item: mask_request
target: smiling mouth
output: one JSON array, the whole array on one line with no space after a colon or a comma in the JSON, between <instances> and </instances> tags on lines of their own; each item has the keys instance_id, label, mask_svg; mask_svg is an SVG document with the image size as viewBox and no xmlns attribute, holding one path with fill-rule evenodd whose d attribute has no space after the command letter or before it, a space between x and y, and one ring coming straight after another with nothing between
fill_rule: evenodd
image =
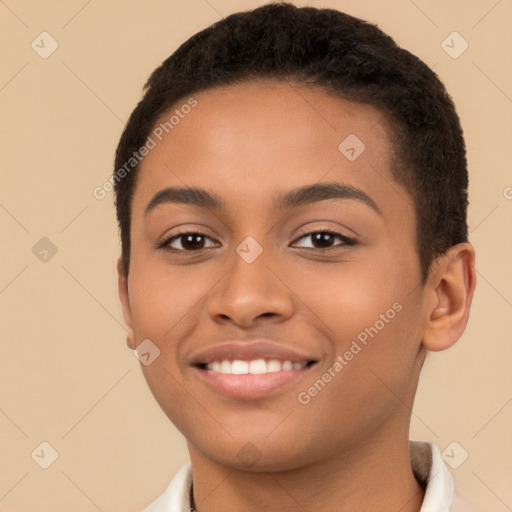
<instances>
[{"instance_id":1,"label":"smiling mouth","mask_svg":"<svg viewBox=\"0 0 512 512\"><path fill-rule=\"evenodd\" d=\"M318 361L310 360L292 360L266 359L261 357L256 359L225 359L191 365L196 370L196 374L203 383L213 391L232 399L245 400L257 400L272 396L276 393L286 391L303 379L316 365Z\"/></svg>"},{"instance_id":2,"label":"smiling mouth","mask_svg":"<svg viewBox=\"0 0 512 512\"><path fill-rule=\"evenodd\" d=\"M261 339L248 341L235 341L213 346L199 351L189 356L189 363L193 371L192 375L211 391L218 395L238 400L257 400L275 396L288 392L317 367L322 359L322 354L319 350L291 347L268 340Z\"/></svg>"},{"instance_id":3,"label":"smiling mouth","mask_svg":"<svg viewBox=\"0 0 512 512\"><path fill-rule=\"evenodd\" d=\"M230 375L257 375L288 371L299 370L314 365L316 361L293 362L289 360L267 359L260 358L251 360L243 360L239 359L231 360L226 359L217 361L213 361L210 363L200 363L196 365L200 369L215 373Z\"/></svg>"}]
</instances>

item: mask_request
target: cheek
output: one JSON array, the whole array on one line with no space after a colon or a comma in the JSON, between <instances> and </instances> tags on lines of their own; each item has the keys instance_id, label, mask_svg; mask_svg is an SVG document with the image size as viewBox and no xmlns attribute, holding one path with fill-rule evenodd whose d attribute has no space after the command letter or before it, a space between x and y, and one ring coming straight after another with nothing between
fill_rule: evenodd
<instances>
[{"instance_id":1,"label":"cheek","mask_svg":"<svg viewBox=\"0 0 512 512\"><path fill-rule=\"evenodd\" d=\"M130 303L132 311L133 326L138 336L170 341L177 337L184 327L187 316L194 316L202 304L208 289L208 275L200 271L193 271L186 267L171 267L161 263L148 261L141 265L134 264L130 284Z\"/></svg>"},{"instance_id":2,"label":"cheek","mask_svg":"<svg viewBox=\"0 0 512 512\"><path fill-rule=\"evenodd\" d=\"M324 450L327 454L332 438L342 441L341 445L364 440L377 428L385 423L394 413L409 417L411 404L407 398L414 384L412 380L421 335L417 325L417 307L408 303L387 304L383 309L370 302L366 311L351 310L352 316L340 315L338 334L335 339L336 354L333 360L327 362L318 375L304 383L296 399L302 404L294 417L300 419L298 428L311 433L317 432L315 449L317 454ZM330 418L320 428L315 418ZM317 439L326 440L325 446ZM323 430L322 435L318 435L318 430Z\"/></svg>"},{"instance_id":3,"label":"cheek","mask_svg":"<svg viewBox=\"0 0 512 512\"><path fill-rule=\"evenodd\" d=\"M403 261L398 265L384 257L370 265L340 265L334 272L333 267L320 268L305 281L296 280L292 289L307 306L303 312L332 342L334 354L322 370L328 374L324 377L330 382L324 387L321 382L312 391L313 396L320 389L306 409L315 410L319 414L337 404L332 413L341 427L349 431L356 417L359 425L370 424L390 413L411 376L421 338L421 326L417 323L421 315L421 289L412 294L416 281L416 268L413 261L409 266ZM304 385L304 391L309 395L307 386L315 386L315 381ZM395 274L399 270L402 277L399 281ZM331 368L338 361L336 368Z\"/></svg>"},{"instance_id":4,"label":"cheek","mask_svg":"<svg viewBox=\"0 0 512 512\"><path fill-rule=\"evenodd\" d=\"M196 324L193 320L196 316L207 290L207 283L202 286L199 272L192 275L183 270L152 262L146 259L143 264L134 263L130 273L130 303L132 310L132 321L137 344L149 338L159 351L158 357L147 366L141 363L141 369L148 385L156 401L178 429L184 433L196 422L201 422L201 408L196 405L194 397L189 392L183 380L182 371L178 357L181 345Z\"/></svg>"},{"instance_id":5,"label":"cheek","mask_svg":"<svg viewBox=\"0 0 512 512\"><path fill-rule=\"evenodd\" d=\"M335 265L318 264L305 271L298 268L288 273L288 282L294 293L306 307L302 308L304 316L310 317L310 321L316 323L320 320L327 335L331 338L340 340L339 350L344 350L343 342L356 336L366 328L373 326L396 302L403 302L404 296L405 282L397 282L391 265L386 264L386 260L383 256L379 262L347 262ZM392 309L388 315L394 318L396 312Z\"/></svg>"}]
</instances>

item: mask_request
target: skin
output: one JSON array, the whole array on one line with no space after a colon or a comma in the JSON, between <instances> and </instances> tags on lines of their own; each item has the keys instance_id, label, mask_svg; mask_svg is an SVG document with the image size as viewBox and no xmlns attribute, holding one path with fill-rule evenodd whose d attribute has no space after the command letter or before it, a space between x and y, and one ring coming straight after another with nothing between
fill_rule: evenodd
<instances>
[{"instance_id":1,"label":"skin","mask_svg":"<svg viewBox=\"0 0 512 512\"><path fill-rule=\"evenodd\" d=\"M411 471L408 432L412 405L425 350L443 350L456 342L466 325L475 282L474 251L469 243L456 245L434 264L426 284L422 286L418 254L415 249L416 223L411 195L391 177L392 146L383 114L370 107L330 96L320 89L279 82L254 82L206 90L194 95L199 104L143 159L133 199L131 234L131 264L127 278L119 261L119 291L131 349L149 337L162 354L150 366L141 366L152 392L166 414L187 439L193 469L195 505L199 512L235 511L358 510L419 511L424 493ZM189 364L193 352L229 341L264 338L314 354L318 362L301 380L259 400L238 400L219 395L198 378ZM319 182L338 182L359 188L374 201L381 213L356 198L329 199L291 209L277 210L272 203L276 194ZM403 308L307 405L296 399L324 374L365 328L372 326L396 302ZM156 193L169 186L207 188L226 201L225 213L186 204L162 203L145 216L144 211ZM184 252L183 238L173 241L174 252L157 245L184 230L205 232L204 250ZM323 253L308 235L328 228L356 241L350 246L335 236L330 239L331 250ZM337 147L351 132L364 142L366 149L355 161L349 161ZM234 249L249 235L264 249L254 263L246 263ZM253 466L244 462L238 452L248 443L258 459Z\"/></svg>"}]
</instances>

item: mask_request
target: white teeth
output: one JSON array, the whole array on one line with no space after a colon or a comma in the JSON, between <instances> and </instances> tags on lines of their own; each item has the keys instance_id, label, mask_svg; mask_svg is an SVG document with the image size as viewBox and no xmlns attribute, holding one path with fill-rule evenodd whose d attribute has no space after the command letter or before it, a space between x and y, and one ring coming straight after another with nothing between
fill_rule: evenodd
<instances>
[{"instance_id":1,"label":"white teeth","mask_svg":"<svg viewBox=\"0 0 512 512\"><path fill-rule=\"evenodd\" d=\"M267 372L276 372L281 371L282 367L282 365L280 361L278 360L269 360L267 364Z\"/></svg>"},{"instance_id":2,"label":"white teeth","mask_svg":"<svg viewBox=\"0 0 512 512\"><path fill-rule=\"evenodd\" d=\"M227 360L223 360L220 366L220 370L216 370L219 371L225 374L231 374L232 372L232 366L231 361Z\"/></svg>"},{"instance_id":3,"label":"white teeth","mask_svg":"<svg viewBox=\"0 0 512 512\"><path fill-rule=\"evenodd\" d=\"M264 359L260 359L256 360L250 361L249 368L249 373L254 374L262 374L266 373L267 369L267 367L266 363Z\"/></svg>"},{"instance_id":4,"label":"white teeth","mask_svg":"<svg viewBox=\"0 0 512 512\"><path fill-rule=\"evenodd\" d=\"M207 365L207 369L214 372L225 374L234 374L238 375L249 374L262 374L283 371L297 370L305 367L307 363L293 363L289 360L281 361L274 359L267 361L263 359L250 360L252 361L238 360L231 361L229 360L215 361Z\"/></svg>"},{"instance_id":5,"label":"white teeth","mask_svg":"<svg viewBox=\"0 0 512 512\"><path fill-rule=\"evenodd\" d=\"M291 363L292 362L287 360L282 363L282 370L288 371L293 369L293 364Z\"/></svg>"},{"instance_id":6,"label":"white teeth","mask_svg":"<svg viewBox=\"0 0 512 512\"><path fill-rule=\"evenodd\" d=\"M236 360L232 362L232 374L237 374L237 375L250 373L249 372L249 362L240 360Z\"/></svg>"}]
</instances>

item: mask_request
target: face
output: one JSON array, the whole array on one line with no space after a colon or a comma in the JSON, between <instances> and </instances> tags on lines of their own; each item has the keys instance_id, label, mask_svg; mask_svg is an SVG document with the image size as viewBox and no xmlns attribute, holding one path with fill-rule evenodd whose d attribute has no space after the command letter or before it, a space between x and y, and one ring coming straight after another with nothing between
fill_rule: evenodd
<instances>
[{"instance_id":1,"label":"face","mask_svg":"<svg viewBox=\"0 0 512 512\"><path fill-rule=\"evenodd\" d=\"M142 161L132 205L130 270L124 294L124 315L133 332L133 348L145 340L146 365L141 366L149 386L162 409L185 436L192 451L224 465L257 471L287 469L344 454L391 432L407 432L410 411L401 404L412 403L419 366L418 362L427 302L417 253L414 207L410 196L391 176L392 147L382 113L370 107L332 97L321 90L283 83L251 83L208 90L194 95L197 105L169 130Z\"/></svg>"}]
</instances>

